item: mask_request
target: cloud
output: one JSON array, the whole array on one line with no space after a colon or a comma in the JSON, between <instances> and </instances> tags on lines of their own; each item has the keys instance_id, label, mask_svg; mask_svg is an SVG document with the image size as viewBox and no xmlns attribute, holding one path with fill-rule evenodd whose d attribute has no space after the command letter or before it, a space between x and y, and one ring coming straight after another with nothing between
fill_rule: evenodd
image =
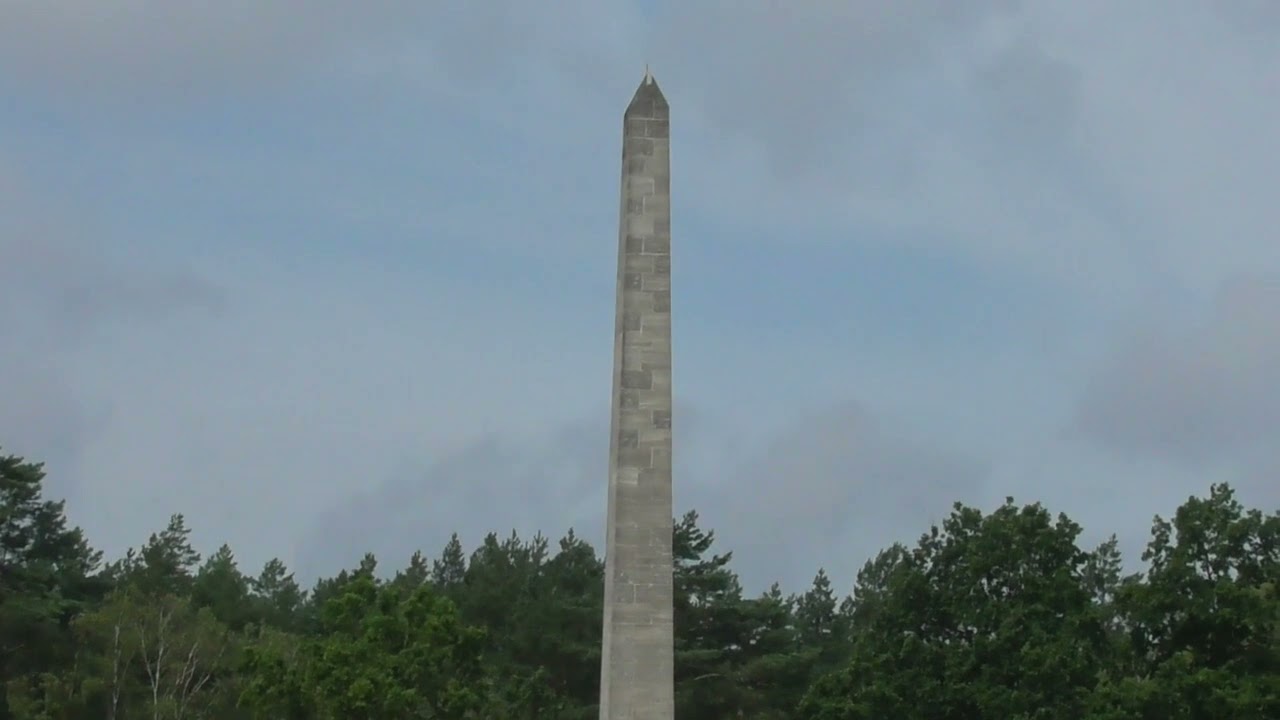
<instances>
[{"instance_id":1,"label":"cloud","mask_svg":"<svg viewBox=\"0 0 1280 720\"><path fill-rule=\"evenodd\" d=\"M814 173L829 162L832 145L843 152L860 133L874 129L897 109L884 102L923 68L945 60L956 48L946 37L967 39L989 19L1018 4L1005 2L947 5L909 0L905 2L811 3L795 8L767 2L686 4L665 3L652 31L673 87L688 87L678 94L689 98L682 110L723 133L763 145L771 168L783 181Z\"/></svg>"},{"instance_id":2,"label":"cloud","mask_svg":"<svg viewBox=\"0 0 1280 720\"><path fill-rule=\"evenodd\" d=\"M14 160L0 154L0 292L7 323L39 321L39 326L69 326L79 331L114 317L143 315L195 307L215 307L221 300L219 290L193 271L169 268L158 270L131 257L123 261L110 250L92 216L68 204L56 200L27 180L25 169Z\"/></svg>"},{"instance_id":3,"label":"cloud","mask_svg":"<svg viewBox=\"0 0 1280 720\"><path fill-rule=\"evenodd\" d=\"M1100 366L1079 402L1074 422L1075 431L1107 450L1125 456L1181 463L1207 470L1224 467L1255 468L1276 463L1274 428L1280 425L1280 330L1274 321L1280 313L1280 282L1273 277L1238 276L1221 286L1208 316L1144 328L1119 343Z\"/></svg>"},{"instance_id":4,"label":"cloud","mask_svg":"<svg viewBox=\"0 0 1280 720\"><path fill-rule=\"evenodd\" d=\"M333 51L342 34L362 30L367 12L344 12L337 3L321 1L303 15L283 4L264 4L233 0L217 3L170 3L147 0L127 0L107 6L86 0L55 0L51 2L13 2L5 5L0 40L7 66L16 69L17 77L32 86L50 86L56 91L93 94L104 90L108 93L125 91L133 99L145 98L157 89L174 95L201 94L220 87L239 90L282 79L306 67L307 62Z\"/></svg>"},{"instance_id":5,"label":"cloud","mask_svg":"<svg viewBox=\"0 0 1280 720\"><path fill-rule=\"evenodd\" d=\"M24 87L65 99L82 98L155 110L168 103L197 105L217 98L252 96L264 99L268 93L320 75L348 81L354 77L416 76L429 82L459 84L501 81L511 68L526 65L531 53L543 62L550 47L573 53L576 48L598 48L610 32L622 29L625 6L577 1L560 7L560 12L577 19L595 32L577 35L557 16L529 4L504 0L464 10L397 0L371 0L358 6L336 0L315 0L301 13L296 5L231 0L217 3L172 3L153 0L126 0L107 6L88 0L7 3L0 11L0 59Z\"/></svg>"},{"instance_id":6,"label":"cloud","mask_svg":"<svg viewBox=\"0 0 1280 720\"><path fill-rule=\"evenodd\" d=\"M303 577L320 577L354 565L364 552L374 552L387 572L403 567L412 553L421 550L430 557L437 556L452 532L458 533L469 553L488 532L497 532L501 539L514 529L526 540L541 531L553 541L570 528L598 544L603 534L604 482L607 472L607 454L601 455L600 423L579 422L524 438L490 434L423 467L417 463L397 469L387 481L342 500L320 514L305 531L297 566Z\"/></svg>"},{"instance_id":7,"label":"cloud","mask_svg":"<svg viewBox=\"0 0 1280 720\"><path fill-rule=\"evenodd\" d=\"M947 441L921 434L914 423L904 423L849 402L798 417L775 434L725 460L732 471L721 474L697 489L706 499L706 517L723 541L723 549L735 550L739 572L754 589L776 580L788 588L804 588L820 565L849 589L860 565L896 541L912 543L933 523L945 516L954 502L985 503L989 470L986 460L947 447Z\"/></svg>"},{"instance_id":8,"label":"cloud","mask_svg":"<svg viewBox=\"0 0 1280 720\"><path fill-rule=\"evenodd\" d=\"M69 364L75 377L95 379L82 392L112 408L111 422L82 452L83 461L71 470L83 478L72 507L95 509L82 520L97 543L110 553L140 541L172 512L185 512L201 548L231 542L249 567L277 555L294 565L308 529L331 507L345 515L354 492L404 477L489 436L520 437L573 416L607 396L608 357L578 339L586 326L607 339L612 314L607 306L583 306L569 310L525 301L501 288L422 275L417 266L390 267L376 260L327 264L313 258L300 275L275 265L252 264L216 272L227 299L218 315L198 324L127 327L85 349ZM486 451L494 456L476 468L476 483L508 488L485 495L485 503L521 495L518 458L509 462L502 442L484 444L466 457L474 461ZM440 496L445 519L451 522L472 509L450 491ZM430 540L388 518L385 525L407 528L403 543L432 550ZM495 519L487 503L474 521L487 527ZM357 543L374 534L351 535Z\"/></svg>"},{"instance_id":9,"label":"cloud","mask_svg":"<svg viewBox=\"0 0 1280 720\"><path fill-rule=\"evenodd\" d=\"M592 131L633 84L643 62L652 60L676 108L685 217L711 215L777 243L813 242L906 243L956 258L975 258L994 273L1015 273L1127 300L1168 281L1207 291L1238 264L1280 265L1280 249L1262 239L1278 217L1265 195L1280 149L1271 127L1280 124L1279 51L1256 31L1276 21L1266 4L1166 2L1053 4L1000 0L941 6L930 2L820 2L797 8L764 2L636 5L576 2L551 13L526 3L502 2L464 12L390 0L354 5L322 0L300 15L282 5L241 2L181 5L134 0L108 13L83 0L9 4L0 45L28 87L53 87L78 97L152 97L134 111L152 113L209 85L221 97L278 105L281 98L334 95L360 105L413 96L437 112L477 107L568 153L585 142L603 146Z\"/></svg>"},{"instance_id":10,"label":"cloud","mask_svg":"<svg viewBox=\"0 0 1280 720\"><path fill-rule=\"evenodd\" d=\"M806 236L848 243L847 234L825 232L831 222L878 230L858 238L926 247L953 257L976 258L995 272L1027 275L1113 300L1149 293L1153 285L1171 281L1205 291L1241 262L1280 266L1280 253L1266 231L1280 220L1265 194L1280 158L1280 143L1271 128L1280 123L1279 50L1200 3L1009 3L970 3L947 12L930 3L844 3L794 8L760 3L732 12L671 11L668 46L677 62L670 76L674 108L695 115L701 132L682 147L699 158L700 186L722 189L701 200L727 216L746 198L784 243L797 241L790 208L803 207L824 226L803 229ZM718 42L695 42L717 29Z\"/></svg>"},{"instance_id":11,"label":"cloud","mask_svg":"<svg viewBox=\"0 0 1280 720\"><path fill-rule=\"evenodd\" d=\"M686 406L677 409L674 480L677 514L698 509L703 528L717 531L717 552L735 551L734 567L752 592L778 580L791 589L805 586L821 564L841 582L850 582L863 562L894 541L912 541L956 501L983 502L986 465L961 453L945 451L848 403L795 418L779 431L750 440L733 422ZM444 456L427 468L403 468L394 479L339 503L321 515L305 541L299 567L305 577L328 574L353 565L364 551L373 550L388 571L402 566L414 549L434 556L454 531L471 551L486 533L516 530L526 539L539 530L555 539L570 527L602 549L607 467L607 422L597 416L525 438L491 436Z\"/></svg>"},{"instance_id":12,"label":"cloud","mask_svg":"<svg viewBox=\"0 0 1280 720\"><path fill-rule=\"evenodd\" d=\"M94 224L69 207L59 205L33 189L19 166L0 154L0 332L6 351L0 354L0 434L6 452L44 461L50 465L49 491L55 498L75 490L67 471L90 440L109 423L110 406L92 401L80 392L70 365L93 336L133 325L150 325L168 319L190 320L192 310L216 310L222 299L220 292L201 277L188 271L123 265L102 248Z\"/></svg>"},{"instance_id":13,"label":"cloud","mask_svg":"<svg viewBox=\"0 0 1280 720\"><path fill-rule=\"evenodd\" d=\"M1280 422L1280 332L1274 320L1280 312L1280 282L1274 274L1239 273L1220 284L1210 303L1155 303L1127 316L1093 362L1081 364L1085 373L1064 428L1043 450L1036 475L1047 490L1039 496L1083 521L1092 541L1116 532L1126 556L1134 563L1149 539L1146 519L1157 513L1169 518L1190 495L1203 496L1211 482L1231 483L1245 505L1264 509L1280 507L1280 452L1273 431Z\"/></svg>"},{"instance_id":14,"label":"cloud","mask_svg":"<svg viewBox=\"0 0 1280 720\"><path fill-rule=\"evenodd\" d=\"M1240 309L1196 323L1184 318L1240 271L1280 274L1279 209L1271 198L1280 161L1280 59L1273 2L922 2L570 2L554 9L507 0L461 9L395 0L309 2L306 14L282 3L190 3L0 2L0 93L19 99L0 112L0 130L17 157L0 168L0 328L23 355L0 354L0 438L50 462L95 540L111 552L140 541L172 511L186 511L204 547L230 540L252 565L275 553L320 565L371 546L399 561L418 545L432 552L454 526L473 536L509 526L553 532L594 521L604 462L596 408L607 388L616 215L619 114L649 61L673 104L680 401L712 412L683 438L678 507L697 507L753 578L780 578L810 556L840 574L895 538L910 538L954 499L1047 498L1106 531L1202 485L1217 466L1256 479L1275 466L1255 428L1271 419L1268 330L1235 329ZM307 551L319 519L347 536ZM1136 316L1144 330L1114 349L1107 342ZM1080 392L1080 433L1057 437ZM343 520L347 500L367 490L358 518ZM1205 472L1152 470L1159 463L1199 463ZM1090 379L1090 361L1109 351L1107 363Z\"/></svg>"},{"instance_id":15,"label":"cloud","mask_svg":"<svg viewBox=\"0 0 1280 720\"><path fill-rule=\"evenodd\" d=\"M83 404L58 368L50 366L47 358L34 359L7 352L0 359L0 382L4 389L0 391L0 453L17 455L35 461L46 462L48 475L46 491L51 498L64 498L75 489L65 471L66 467L97 429L101 427L102 417ZM14 335L6 333L6 344ZM6 330L0 323L0 334Z\"/></svg>"},{"instance_id":16,"label":"cloud","mask_svg":"<svg viewBox=\"0 0 1280 720\"><path fill-rule=\"evenodd\" d=\"M416 549L432 556L442 548L451 533L457 532L469 552L490 531L502 536L515 529L525 540L540 531L554 540L571 528L603 552L608 466L608 413L597 413L530 432L494 431L470 442L398 468L382 482L342 498L321 513L306 531L298 564L303 575L317 576L351 566L365 551L373 551L389 569L401 566ZM677 503L685 507L699 493L690 491L702 478L689 476L704 471L713 456L720 461L716 424L695 408L682 403L677 408ZM602 375L602 390L607 398L607 376Z\"/></svg>"}]
</instances>

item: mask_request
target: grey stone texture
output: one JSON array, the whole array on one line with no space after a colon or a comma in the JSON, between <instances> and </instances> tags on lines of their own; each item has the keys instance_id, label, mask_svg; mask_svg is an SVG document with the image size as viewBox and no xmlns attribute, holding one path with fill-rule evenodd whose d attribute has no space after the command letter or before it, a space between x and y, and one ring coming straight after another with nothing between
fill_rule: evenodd
<instances>
[{"instance_id":1,"label":"grey stone texture","mask_svg":"<svg viewBox=\"0 0 1280 720\"><path fill-rule=\"evenodd\" d=\"M672 397L671 368L669 107L655 80L647 72L624 115L617 299L614 365L600 707L600 720L669 720L674 717L672 502Z\"/></svg>"}]
</instances>

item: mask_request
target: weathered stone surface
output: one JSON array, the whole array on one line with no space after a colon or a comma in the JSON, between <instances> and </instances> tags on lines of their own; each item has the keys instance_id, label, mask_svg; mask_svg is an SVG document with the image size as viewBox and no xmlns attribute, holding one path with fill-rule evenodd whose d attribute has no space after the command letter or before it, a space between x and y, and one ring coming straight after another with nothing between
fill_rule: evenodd
<instances>
[{"instance_id":1,"label":"weathered stone surface","mask_svg":"<svg viewBox=\"0 0 1280 720\"><path fill-rule=\"evenodd\" d=\"M671 720L674 716L674 691L672 513L672 397L671 384L669 108L655 80L647 74L624 115L617 308L608 514L606 538L606 570L600 706L600 720Z\"/></svg>"},{"instance_id":2,"label":"weathered stone surface","mask_svg":"<svg viewBox=\"0 0 1280 720\"><path fill-rule=\"evenodd\" d=\"M663 290L653 292L652 308L655 313L670 313L670 297L669 290Z\"/></svg>"},{"instance_id":3,"label":"weathered stone surface","mask_svg":"<svg viewBox=\"0 0 1280 720\"><path fill-rule=\"evenodd\" d=\"M633 390L651 390L653 382L653 373L650 371L637 370L633 371L627 370L623 370L621 376L621 388Z\"/></svg>"},{"instance_id":4,"label":"weathered stone surface","mask_svg":"<svg viewBox=\"0 0 1280 720\"><path fill-rule=\"evenodd\" d=\"M644 239L641 252L646 254L665 255L669 254L670 250L670 240L668 235L655 235L652 237Z\"/></svg>"}]
</instances>

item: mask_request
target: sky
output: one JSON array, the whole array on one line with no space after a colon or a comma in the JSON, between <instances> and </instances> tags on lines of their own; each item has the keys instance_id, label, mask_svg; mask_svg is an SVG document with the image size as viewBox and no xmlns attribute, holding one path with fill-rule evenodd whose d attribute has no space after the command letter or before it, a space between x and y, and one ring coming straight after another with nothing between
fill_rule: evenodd
<instances>
[{"instance_id":1,"label":"sky","mask_svg":"<svg viewBox=\"0 0 1280 720\"><path fill-rule=\"evenodd\" d=\"M1252 507L1280 508L1280 445L1267 441L1280 419L1280 5L1267 1L844 0L828 2L578 0L451 5L391 0L298 3L57 0L0 0L0 448L47 464L47 491L109 556L117 556L182 512L202 552L229 543L248 572L279 556L305 579L338 571L373 550L390 571L419 549L434 557L454 531L473 549L486 532L561 535L570 527L600 546L605 505L622 112L649 65L671 103L676 511L697 510L752 591L775 581L801 591L821 566L847 591L862 563L894 541L912 542L957 501L990 509L1009 497L1070 515L1091 545L1114 533L1135 563L1154 517L1225 481Z\"/></svg>"}]
</instances>

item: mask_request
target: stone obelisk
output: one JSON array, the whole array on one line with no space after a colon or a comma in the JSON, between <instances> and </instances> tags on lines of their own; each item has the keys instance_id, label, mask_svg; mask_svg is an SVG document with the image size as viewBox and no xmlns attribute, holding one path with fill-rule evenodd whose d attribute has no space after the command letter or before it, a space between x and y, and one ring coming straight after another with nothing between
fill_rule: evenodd
<instances>
[{"instance_id":1,"label":"stone obelisk","mask_svg":"<svg viewBox=\"0 0 1280 720\"><path fill-rule=\"evenodd\" d=\"M669 107L654 78L647 71L624 115L616 323L615 333L600 708L600 720L669 720L674 717L672 433L670 239Z\"/></svg>"}]
</instances>

